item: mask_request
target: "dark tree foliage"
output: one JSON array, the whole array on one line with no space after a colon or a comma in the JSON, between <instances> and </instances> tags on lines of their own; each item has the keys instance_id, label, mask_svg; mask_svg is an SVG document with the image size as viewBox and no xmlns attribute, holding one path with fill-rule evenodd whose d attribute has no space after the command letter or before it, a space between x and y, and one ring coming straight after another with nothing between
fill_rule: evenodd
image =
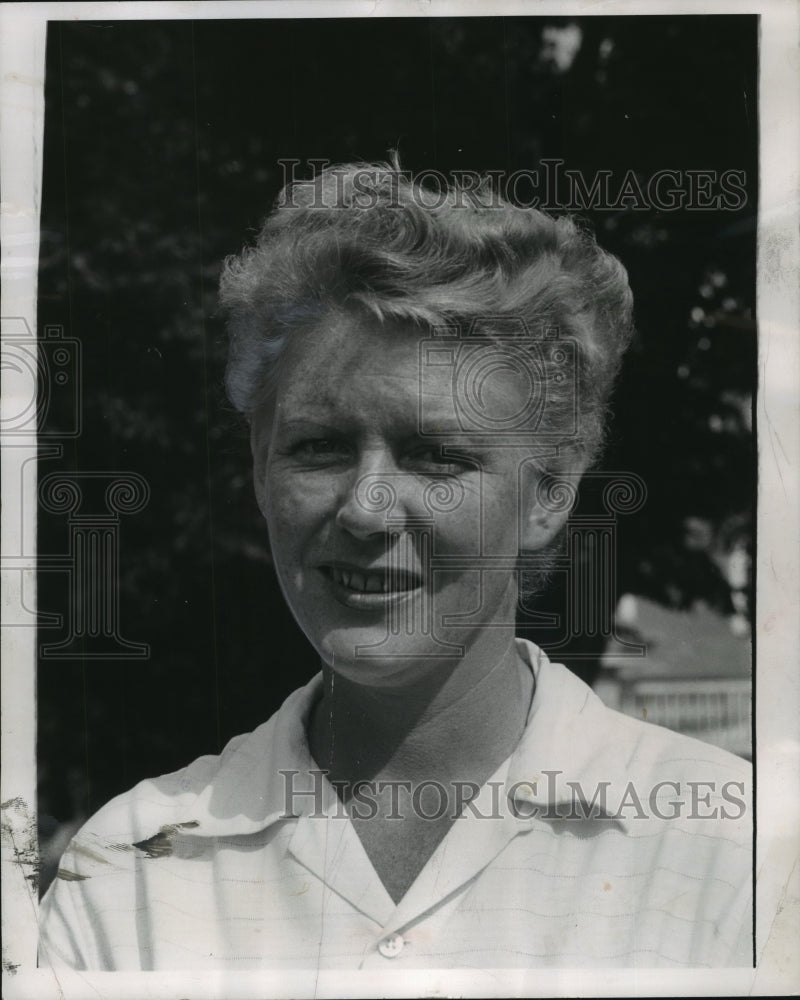
<instances>
[{"instance_id":1,"label":"dark tree foliage","mask_svg":"<svg viewBox=\"0 0 800 1000\"><path fill-rule=\"evenodd\" d=\"M583 211L602 243L627 264L636 298L638 332L617 394L605 468L634 471L646 481L649 499L641 512L620 522L618 588L682 607L700 598L727 612L732 600L718 555L749 539L754 469L749 417L755 379L754 264L757 181L757 19L749 16L637 18L411 19L52 23L48 37L39 325L57 324L82 343L82 435L64 440L62 457L41 457L40 476L55 470L136 471L151 485L149 504L122 522L119 591L123 637L151 645L148 660L41 660L38 681L41 813L63 820L86 814L145 776L172 770L266 720L285 695L318 669L313 654L285 610L270 567L264 529L253 499L246 428L224 398L221 381L226 344L215 298L220 261L253 235L284 180L279 159L378 160L397 147L406 169L515 171L557 157L590 180L600 170L648 177L660 169L744 171L746 198L737 210L664 211L627 204ZM66 612L64 574L41 572L41 610ZM64 552L67 527L64 517L41 516L40 552ZM55 400L47 417L51 434L70 416ZM686 525L706 524L710 541L699 546ZM40 642L55 641L64 633L42 628ZM572 664L590 676L592 662Z\"/></svg>"}]
</instances>

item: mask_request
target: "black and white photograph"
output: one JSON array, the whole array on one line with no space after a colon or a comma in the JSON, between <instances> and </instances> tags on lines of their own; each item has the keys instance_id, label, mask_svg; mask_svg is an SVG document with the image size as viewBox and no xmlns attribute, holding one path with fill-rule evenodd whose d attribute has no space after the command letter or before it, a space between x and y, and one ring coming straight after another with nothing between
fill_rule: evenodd
<instances>
[{"instance_id":1,"label":"black and white photograph","mask_svg":"<svg viewBox=\"0 0 800 1000\"><path fill-rule=\"evenodd\" d=\"M606 5L596 14L574 4L442 5L426 4L8 4L2 18L3 350L3 993L9 997L205 997L781 995L798 989L797 789L798 130L793 5Z\"/></svg>"}]
</instances>

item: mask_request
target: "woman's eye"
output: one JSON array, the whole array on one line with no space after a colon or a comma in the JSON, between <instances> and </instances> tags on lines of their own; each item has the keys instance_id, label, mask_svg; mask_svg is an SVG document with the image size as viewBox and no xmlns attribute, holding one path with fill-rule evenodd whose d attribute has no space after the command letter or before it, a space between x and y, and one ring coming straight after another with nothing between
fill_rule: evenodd
<instances>
[{"instance_id":1,"label":"woman's eye","mask_svg":"<svg viewBox=\"0 0 800 1000\"><path fill-rule=\"evenodd\" d=\"M291 455L303 461L316 462L334 461L340 459L348 454L347 446L343 442L333 438L317 438L300 441L291 448Z\"/></svg>"},{"instance_id":2,"label":"woman's eye","mask_svg":"<svg viewBox=\"0 0 800 1000\"><path fill-rule=\"evenodd\" d=\"M448 474L457 474L473 467L464 456L446 455L440 447L431 446L423 449L418 449L409 455L410 464L415 467L424 471Z\"/></svg>"}]
</instances>

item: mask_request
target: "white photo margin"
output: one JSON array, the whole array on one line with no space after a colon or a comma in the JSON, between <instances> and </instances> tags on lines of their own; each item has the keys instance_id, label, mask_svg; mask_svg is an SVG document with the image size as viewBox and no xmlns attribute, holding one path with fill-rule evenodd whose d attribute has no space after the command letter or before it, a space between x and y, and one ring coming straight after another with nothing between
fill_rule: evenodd
<instances>
[{"instance_id":1,"label":"white photo margin","mask_svg":"<svg viewBox=\"0 0 800 1000\"><path fill-rule=\"evenodd\" d=\"M397 974L270 972L209 975L193 973L55 973L36 968L38 906L30 862L36 859L35 808L36 630L30 626L35 608L36 480L35 381L4 355L2 370L2 425L30 409L31 434L2 435L2 835L3 995L9 1000L60 997L202 998L428 996L667 996L786 995L800 991L800 687L800 541L800 290L797 279L800 256L800 47L800 7L792 0L673 2L666 0L611 0L596 6L569 0L381 0L363 3L328 0L258 0L254 2L98 3L5 3L0 9L0 179L3 201L0 219L3 339L17 338L22 328L35 332L43 141L45 46L48 20L118 20L305 17L416 17L502 15L760 14L760 169L757 308L759 334L757 603L756 730L757 791L756 912L757 967L753 970L447 970Z\"/></svg>"}]
</instances>

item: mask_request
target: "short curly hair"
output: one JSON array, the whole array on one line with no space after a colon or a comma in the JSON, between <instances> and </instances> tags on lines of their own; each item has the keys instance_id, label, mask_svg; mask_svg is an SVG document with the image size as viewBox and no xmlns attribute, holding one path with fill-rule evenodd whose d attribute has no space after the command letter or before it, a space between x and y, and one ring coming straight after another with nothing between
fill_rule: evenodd
<instances>
[{"instance_id":1,"label":"short curly hair","mask_svg":"<svg viewBox=\"0 0 800 1000\"><path fill-rule=\"evenodd\" d=\"M281 192L254 245L224 262L219 292L230 336L226 386L232 404L250 416L271 393L284 345L295 331L313 326L334 310L353 310L390 326L481 328L482 335L507 334L508 322L523 330L531 350L537 351L543 330L558 329L558 336L576 344L575 379L563 381L545 365L546 403L540 425L552 441L563 427L560 455L588 466L601 449L609 396L632 331L632 296L623 264L599 247L592 233L569 217L554 218L536 208L515 206L498 194L487 181L476 187L425 188L393 163L352 163L326 168L310 181L289 185Z\"/></svg>"}]
</instances>

